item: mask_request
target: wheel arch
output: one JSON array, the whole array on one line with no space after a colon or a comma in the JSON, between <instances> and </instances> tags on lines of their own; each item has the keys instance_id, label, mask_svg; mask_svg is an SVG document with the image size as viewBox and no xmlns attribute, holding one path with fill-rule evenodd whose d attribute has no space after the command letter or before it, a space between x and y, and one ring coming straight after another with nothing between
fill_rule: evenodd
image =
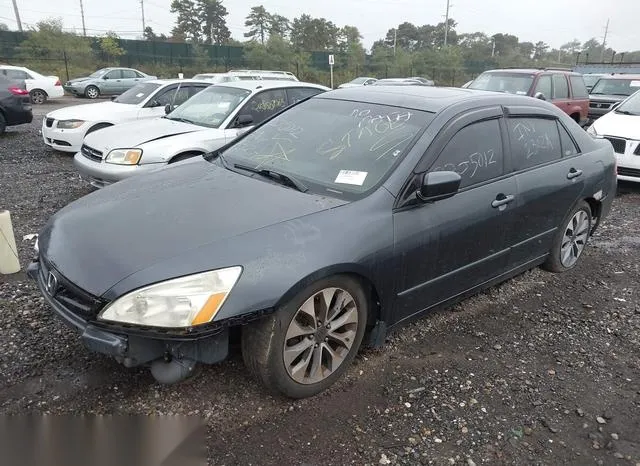
<instances>
[{"instance_id":1,"label":"wheel arch","mask_svg":"<svg viewBox=\"0 0 640 466\"><path fill-rule=\"evenodd\" d=\"M181 151L171 156L167 162L169 164L179 162L179 161L194 157L205 154L207 152L200 150L189 150L185 151Z\"/></svg>"},{"instance_id":2,"label":"wheel arch","mask_svg":"<svg viewBox=\"0 0 640 466\"><path fill-rule=\"evenodd\" d=\"M89 128L85 134L86 135L87 135L95 131L109 127L115 125L113 124L114 123L102 121L104 122L99 122L94 124Z\"/></svg>"},{"instance_id":3,"label":"wheel arch","mask_svg":"<svg viewBox=\"0 0 640 466\"><path fill-rule=\"evenodd\" d=\"M33 87L29 92L30 94L36 91L40 91L44 93L47 97L49 96L48 92L44 89L39 87Z\"/></svg>"},{"instance_id":4,"label":"wheel arch","mask_svg":"<svg viewBox=\"0 0 640 466\"><path fill-rule=\"evenodd\" d=\"M592 221L593 223L591 229L591 234L593 234L599 225L601 216L602 206L602 202L597 200L593 197L588 197L583 199L589 206L591 211Z\"/></svg>"}]
</instances>

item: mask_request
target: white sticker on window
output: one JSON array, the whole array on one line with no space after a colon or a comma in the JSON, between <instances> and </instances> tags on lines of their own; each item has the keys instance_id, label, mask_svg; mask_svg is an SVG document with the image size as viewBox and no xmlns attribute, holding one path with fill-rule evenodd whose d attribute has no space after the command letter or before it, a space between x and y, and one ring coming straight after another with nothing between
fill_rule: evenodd
<instances>
[{"instance_id":1,"label":"white sticker on window","mask_svg":"<svg viewBox=\"0 0 640 466\"><path fill-rule=\"evenodd\" d=\"M640 87L640 80L634 80L630 82L630 87Z\"/></svg>"},{"instance_id":2,"label":"white sticker on window","mask_svg":"<svg viewBox=\"0 0 640 466\"><path fill-rule=\"evenodd\" d=\"M142 93L138 93L137 95L136 93L136 97L139 98L144 96L146 94Z\"/></svg>"},{"instance_id":3,"label":"white sticker on window","mask_svg":"<svg viewBox=\"0 0 640 466\"><path fill-rule=\"evenodd\" d=\"M366 177L368 172L357 171L345 170L340 170L340 171L334 182L337 183L355 185L362 186Z\"/></svg>"}]
</instances>

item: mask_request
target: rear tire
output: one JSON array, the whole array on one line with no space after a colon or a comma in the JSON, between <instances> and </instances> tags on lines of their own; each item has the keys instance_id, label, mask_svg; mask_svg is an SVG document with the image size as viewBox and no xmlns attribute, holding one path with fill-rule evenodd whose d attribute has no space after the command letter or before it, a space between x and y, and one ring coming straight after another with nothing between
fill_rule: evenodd
<instances>
[{"instance_id":1,"label":"rear tire","mask_svg":"<svg viewBox=\"0 0 640 466\"><path fill-rule=\"evenodd\" d=\"M86 97L93 100L93 99L97 99L100 95L100 91L98 87L91 85L86 88L84 93L85 97Z\"/></svg>"},{"instance_id":2,"label":"rear tire","mask_svg":"<svg viewBox=\"0 0 640 466\"><path fill-rule=\"evenodd\" d=\"M269 391L293 398L303 398L315 395L325 390L338 380L349 367L358 351L366 328L368 309L368 300L360 282L347 275L335 275L313 283L298 293L288 302L280 307L270 315L242 328L242 352L246 367L256 376Z\"/></svg>"},{"instance_id":3,"label":"rear tire","mask_svg":"<svg viewBox=\"0 0 640 466\"><path fill-rule=\"evenodd\" d=\"M569 213L565 218L557 232L548 258L542 267L551 272L560 273L572 269L578 262L587 245L590 234L592 230L592 215L590 206L584 201L580 201Z\"/></svg>"},{"instance_id":4,"label":"rear tire","mask_svg":"<svg viewBox=\"0 0 640 466\"><path fill-rule=\"evenodd\" d=\"M32 104L36 105L40 105L45 103L47 99L47 95L43 90L37 89L35 89L30 92L30 95Z\"/></svg>"}]
</instances>

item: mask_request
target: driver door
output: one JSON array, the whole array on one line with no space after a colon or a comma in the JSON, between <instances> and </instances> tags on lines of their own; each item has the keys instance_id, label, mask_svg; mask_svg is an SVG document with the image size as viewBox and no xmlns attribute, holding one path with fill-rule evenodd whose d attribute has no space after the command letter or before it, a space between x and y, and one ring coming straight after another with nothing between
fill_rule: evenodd
<instances>
[{"instance_id":1,"label":"driver door","mask_svg":"<svg viewBox=\"0 0 640 466\"><path fill-rule=\"evenodd\" d=\"M265 90L254 95L247 101L235 115L228 127L224 131L226 143L230 142L240 135L288 106L287 96L284 88L276 89ZM241 115L246 115L251 117L251 123L242 126L238 126L238 117Z\"/></svg>"}]
</instances>

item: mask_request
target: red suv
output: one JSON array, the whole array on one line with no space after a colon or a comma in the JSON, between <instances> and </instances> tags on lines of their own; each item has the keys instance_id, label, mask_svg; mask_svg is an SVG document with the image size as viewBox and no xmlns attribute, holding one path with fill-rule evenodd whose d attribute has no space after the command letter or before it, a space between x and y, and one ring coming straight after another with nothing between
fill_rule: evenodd
<instances>
[{"instance_id":1,"label":"red suv","mask_svg":"<svg viewBox=\"0 0 640 466\"><path fill-rule=\"evenodd\" d=\"M534 97L551 102L570 116L583 127L588 121L589 97L582 75L571 71L559 69L500 69L487 71L481 74L469 84L468 88L509 93Z\"/></svg>"}]
</instances>

